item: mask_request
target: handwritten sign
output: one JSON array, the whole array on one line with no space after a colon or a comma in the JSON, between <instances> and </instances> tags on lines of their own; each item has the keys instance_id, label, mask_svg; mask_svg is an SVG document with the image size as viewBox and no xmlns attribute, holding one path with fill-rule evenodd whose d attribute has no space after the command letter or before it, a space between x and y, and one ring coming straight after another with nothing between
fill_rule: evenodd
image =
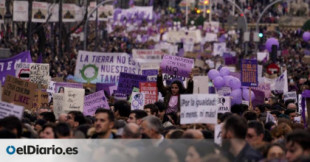
<instances>
[{"instance_id":1,"label":"handwritten sign","mask_svg":"<svg viewBox=\"0 0 310 162\"><path fill-rule=\"evenodd\" d=\"M193 94L191 95L181 95L180 101L181 109L181 116L180 114L181 120L181 124L188 124L201 123L216 124L217 122L218 106L219 106L218 101L218 95L216 94Z\"/></svg>"},{"instance_id":2,"label":"handwritten sign","mask_svg":"<svg viewBox=\"0 0 310 162\"><path fill-rule=\"evenodd\" d=\"M43 107L45 108L49 107L49 105L48 96L49 96L47 92L39 92L39 89L37 92L36 90L33 101L33 105L32 108L36 108L34 109ZM39 95L40 93L40 97Z\"/></svg>"},{"instance_id":3,"label":"handwritten sign","mask_svg":"<svg viewBox=\"0 0 310 162\"><path fill-rule=\"evenodd\" d=\"M98 108L101 108L110 109L109 106L108 102L103 90L96 92L92 94L85 96L84 102L85 101L84 105L84 109L83 113L84 115L88 115L93 116Z\"/></svg>"},{"instance_id":4,"label":"handwritten sign","mask_svg":"<svg viewBox=\"0 0 310 162\"><path fill-rule=\"evenodd\" d=\"M147 76L138 75L126 73L120 73L120 75L118 87L117 92L122 93L128 95L130 95L134 87L139 87L139 82L146 82L147 80Z\"/></svg>"},{"instance_id":5,"label":"handwritten sign","mask_svg":"<svg viewBox=\"0 0 310 162\"><path fill-rule=\"evenodd\" d=\"M189 77L191 71L194 65L194 61L195 60L186 58L175 56L165 55L161 63L160 68L161 68L163 73L165 73L173 75L181 76L185 77Z\"/></svg>"},{"instance_id":6,"label":"handwritten sign","mask_svg":"<svg viewBox=\"0 0 310 162\"><path fill-rule=\"evenodd\" d=\"M37 90L37 84L29 82L16 78L12 76L9 75L6 77L6 81L3 90L2 97L2 101L8 102L10 103L14 103L14 104L23 106L27 109L31 109L32 107L33 102L32 100L34 97L36 88Z\"/></svg>"},{"instance_id":7,"label":"handwritten sign","mask_svg":"<svg viewBox=\"0 0 310 162\"><path fill-rule=\"evenodd\" d=\"M144 93L145 95L145 104L152 104L156 102L157 102L158 98L158 91L157 87L156 82L140 82L139 88L140 86L140 92Z\"/></svg>"},{"instance_id":8,"label":"handwritten sign","mask_svg":"<svg viewBox=\"0 0 310 162\"><path fill-rule=\"evenodd\" d=\"M258 75L257 64L257 60L242 60L241 65L241 78L242 86L255 87L259 86L258 85Z\"/></svg>"},{"instance_id":9,"label":"handwritten sign","mask_svg":"<svg viewBox=\"0 0 310 162\"><path fill-rule=\"evenodd\" d=\"M83 84L81 83L77 83L61 82L56 82L55 85L55 90L54 88L55 93L64 93L64 87L73 88L83 88Z\"/></svg>"},{"instance_id":10,"label":"handwritten sign","mask_svg":"<svg viewBox=\"0 0 310 162\"><path fill-rule=\"evenodd\" d=\"M118 83L119 79L119 76L121 72L133 74L141 74L140 68L139 64L134 61L132 57L125 53L101 53L97 52L79 51L76 64L75 73L76 81L90 83Z\"/></svg>"},{"instance_id":11,"label":"handwritten sign","mask_svg":"<svg viewBox=\"0 0 310 162\"><path fill-rule=\"evenodd\" d=\"M83 112L84 103L84 99L85 91L84 89L71 88L65 87L64 90L65 90L64 95L64 106L63 108L66 113L68 113L70 111L79 111Z\"/></svg>"},{"instance_id":12,"label":"handwritten sign","mask_svg":"<svg viewBox=\"0 0 310 162\"><path fill-rule=\"evenodd\" d=\"M58 119L58 118L61 113L65 113L63 108L64 104L63 106L64 102L64 94L62 93L54 93L53 95L52 93L53 99L53 111L55 115L56 119Z\"/></svg>"},{"instance_id":13,"label":"handwritten sign","mask_svg":"<svg viewBox=\"0 0 310 162\"><path fill-rule=\"evenodd\" d=\"M226 96L219 96L218 100L219 106L218 113L222 113L231 112L231 98Z\"/></svg>"},{"instance_id":14,"label":"handwritten sign","mask_svg":"<svg viewBox=\"0 0 310 162\"><path fill-rule=\"evenodd\" d=\"M140 92L133 92L132 94L131 109L132 110L143 110L143 108L145 104L145 94Z\"/></svg>"},{"instance_id":15,"label":"handwritten sign","mask_svg":"<svg viewBox=\"0 0 310 162\"><path fill-rule=\"evenodd\" d=\"M4 118L8 116L15 116L21 120L23 115L24 109L24 107L22 106L20 106L12 104L5 102L0 102L0 119Z\"/></svg>"},{"instance_id":16,"label":"handwritten sign","mask_svg":"<svg viewBox=\"0 0 310 162\"><path fill-rule=\"evenodd\" d=\"M48 85L49 77L49 64L28 63L27 63L20 63L16 64L16 75L14 75L18 78L29 81L35 83L39 84Z\"/></svg>"}]
</instances>

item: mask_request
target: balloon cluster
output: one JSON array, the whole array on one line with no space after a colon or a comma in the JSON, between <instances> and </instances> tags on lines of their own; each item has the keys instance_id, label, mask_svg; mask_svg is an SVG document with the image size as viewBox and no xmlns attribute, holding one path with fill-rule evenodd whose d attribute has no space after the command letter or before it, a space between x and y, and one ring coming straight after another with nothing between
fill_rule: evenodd
<instances>
[{"instance_id":1,"label":"balloon cluster","mask_svg":"<svg viewBox=\"0 0 310 162\"><path fill-rule=\"evenodd\" d=\"M213 84L216 89L219 89L225 86L228 87L230 87L232 91L231 92L230 97L232 98L231 100L231 104L241 104L242 102L242 98L247 101L250 101L249 89L241 87L241 83L240 79L230 75L230 71L229 68L225 67L222 67L219 71L215 69L213 69L208 72L208 76L211 81L212 79ZM253 101L255 98L254 92L252 90L251 92L251 100Z\"/></svg>"},{"instance_id":2,"label":"balloon cluster","mask_svg":"<svg viewBox=\"0 0 310 162\"><path fill-rule=\"evenodd\" d=\"M307 42L308 41L310 40L310 32L304 32L303 35L303 40Z\"/></svg>"}]
</instances>

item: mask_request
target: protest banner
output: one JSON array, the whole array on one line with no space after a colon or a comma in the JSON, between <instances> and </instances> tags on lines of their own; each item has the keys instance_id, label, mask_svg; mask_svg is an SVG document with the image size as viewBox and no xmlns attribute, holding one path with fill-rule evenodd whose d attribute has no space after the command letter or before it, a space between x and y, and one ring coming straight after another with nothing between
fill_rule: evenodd
<instances>
[{"instance_id":1,"label":"protest banner","mask_svg":"<svg viewBox=\"0 0 310 162\"><path fill-rule=\"evenodd\" d=\"M216 124L214 128L214 142L217 144L221 146L222 142L222 130L223 124Z\"/></svg>"},{"instance_id":2,"label":"protest banner","mask_svg":"<svg viewBox=\"0 0 310 162\"><path fill-rule=\"evenodd\" d=\"M288 83L287 74L287 70L285 71L276 79L274 83L274 87L272 86L270 86L274 89L271 89L281 93L287 93L288 91Z\"/></svg>"},{"instance_id":3,"label":"protest banner","mask_svg":"<svg viewBox=\"0 0 310 162\"><path fill-rule=\"evenodd\" d=\"M84 108L83 113L86 117L88 115L93 116L98 108L101 108L110 109L108 102L108 100L105 95L103 90L96 92L92 94L85 96L84 103Z\"/></svg>"},{"instance_id":4,"label":"protest banner","mask_svg":"<svg viewBox=\"0 0 310 162\"><path fill-rule=\"evenodd\" d=\"M144 49L133 49L132 52L132 56L136 62L143 63L156 62L160 63L162 59L163 55L167 54L165 53L164 52L160 50Z\"/></svg>"},{"instance_id":5,"label":"protest banner","mask_svg":"<svg viewBox=\"0 0 310 162\"><path fill-rule=\"evenodd\" d=\"M143 104L152 104L156 102L157 102L158 98L158 91L156 82L140 82L139 89L140 87L140 92L145 94L145 103Z\"/></svg>"},{"instance_id":6,"label":"protest banner","mask_svg":"<svg viewBox=\"0 0 310 162\"><path fill-rule=\"evenodd\" d=\"M141 19L146 19L148 20L153 18L153 6L135 6L128 9L121 9L121 12L115 16L118 16L115 18L119 20L123 17L127 19L127 20L132 18L132 16L136 16L134 17Z\"/></svg>"},{"instance_id":7,"label":"protest banner","mask_svg":"<svg viewBox=\"0 0 310 162\"><path fill-rule=\"evenodd\" d=\"M68 113L70 111L79 111L83 112L84 104L84 100L85 90L83 89L73 88L65 87L64 90L64 104L63 109L65 113Z\"/></svg>"},{"instance_id":8,"label":"protest banner","mask_svg":"<svg viewBox=\"0 0 310 162\"><path fill-rule=\"evenodd\" d=\"M118 86L117 92L120 93L127 94L125 95L130 95L132 91L133 88L136 87L138 88L139 86L139 82L146 82L147 80L147 76L131 74L127 73L120 73L120 76Z\"/></svg>"},{"instance_id":9,"label":"protest banner","mask_svg":"<svg viewBox=\"0 0 310 162\"><path fill-rule=\"evenodd\" d=\"M44 23L46 22L48 15L48 3L44 2L38 2L34 1L33 3L32 1L32 20L33 22Z\"/></svg>"},{"instance_id":10,"label":"protest banner","mask_svg":"<svg viewBox=\"0 0 310 162\"><path fill-rule=\"evenodd\" d=\"M64 104L63 106L64 102L64 94L62 93L54 93L52 94L53 98L53 111L55 115L56 119L58 119L59 115L63 113L65 113L63 108Z\"/></svg>"},{"instance_id":11,"label":"protest banner","mask_svg":"<svg viewBox=\"0 0 310 162\"><path fill-rule=\"evenodd\" d=\"M146 105L145 100L145 94L140 92L133 92L132 95L131 110L143 110L145 103Z\"/></svg>"},{"instance_id":12,"label":"protest banner","mask_svg":"<svg viewBox=\"0 0 310 162\"><path fill-rule=\"evenodd\" d=\"M178 76L189 77L194 64L194 60L192 59L184 58L182 57L165 55L163 58L162 63L161 61L160 67L163 73L165 73Z\"/></svg>"},{"instance_id":13,"label":"protest banner","mask_svg":"<svg viewBox=\"0 0 310 162\"><path fill-rule=\"evenodd\" d=\"M264 91L258 90L256 89L252 89L253 92L255 96L254 100L252 101L253 107L256 107L257 105L265 103L265 95Z\"/></svg>"},{"instance_id":14,"label":"protest banner","mask_svg":"<svg viewBox=\"0 0 310 162\"><path fill-rule=\"evenodd\" d=\"M64 3L63 5L63 9L62 16L63 22L74 22L76 21L75 17L76 13L76 5L74 4Z\"/></svg>"},{"instance_id":15,"label":"protest banner","mask_svg":"<svg viewBox=\"0 0 310 162\"><path fill-rule=\"evenodd\" d=\"M49 103L48 96L49 96L47 92L39 92L39 91L38 89L35 93L34 97L33 104L32 108L34 109L43 108L49 108Z\"/></svg>"},{"instance_id":16,"label":"protest banner","mask_svg":"<svg viewBox=\"0 0 310 162\"><path fill-rule=\"evenodd\" d=\"M114 6L112 5L102 5L104 6L100 6L98 9L98 20L101 21L107 21L109 19L113 18L114 8Z\"/></svg>"},{"instance_id":17,"label":"protest banner","mask_svg":"<svg viewBox=\"0 0 310 162\"><path fill-rule=\"evenodd\" d=\"M208 94L209 92L209 85L206 83L210 83L209 82L208 76L194 76L193 79L194 85L194 89L193 93L196 94Z\"/></svg>"},{"instance_id":18,"label":"protest banner","mask_svg":"<svg viewBox=\"0 0 310 162\"><path fill-rule=\"evenodd\" d=\"M211 21L212 22L206 21L204 23L204 28L203 26L204 30L206 30L207 32L218 33L219 32L220 24L219 22Z\"/></svg>"},{"instance_id":19,"label":"protest banner","mask_svg":"<svg viewBox=\"0 0 310 162\"><path fill-rule=\"evenodd\" d=\"M97 52L79 51L76 64L75 72L75 76L79 82L94 83L117 83L118 81L120 72L123 72L133 74L141 74L140 68L139 64L134 61L128 54L124 53L103 53Z\"/></svg>"},{"instance_id":20,"label":"protest banner","mask_svg":"<svg viewBox=\"0 0 310 162\"><path fill-rule=\"evenodd\" d=\"M294 100L294 103L297 103L297 95L296 91L290 91L292 92L288 92L284 93L284 102L286 102L288 100Z\"/></svg>"},{"instance_id":21,"label":"protest banner","mask_svg":"<svg viewBox=\"0 0 310 162\"><path fill-rule=\"evenodd\" d=\"M30 63L17 63L16 65L16 69L15 76L18 78L29 81L35 83L44 85L48 85L49 77L49 64Z\"/></svg>"},{"instance_id":22,"label":"protest banner","mask_svg":"<svg viewBox=\"0 0 310 162\"><path fill-rule=\"evenodd\" d=\"M24 21L28 21L28 1L13 1L13 21L16 22Z\"/></svg>"},{"instance_id":23,"label":"protest banner","mask_svg":"<svg viewBox=\"0 0 310 162\"><path fill-rule=\"evenodd\" d=\"M61 82L56 82L55 85L54 93L64 93L64 87L75 88L83 88L83 84L81 83L77 83Z\"/></svg>"},{"instance_id":24,"label":"protest banner","mask_svg":"<svg viewBox=\"0 0 310 162\"><path fill-rule=\"evenodd\" d=\"M242 86L255 87L259 86L258 85L258 77L257 64L257 60L242 60L241 65L241 80Z\"/></svg>"},{"instance_id":25,"label":"protest banner","mask_svg":"<svg viewBox=\"0 0 310 162\"><path fill-rule=\"evenodd\" d=\"M110 91L110 87L113 86L115 86L115 83L96 83L96 92L103 90L104 91L110 96L113 94L113 91Z\"/></svg>"},{"instance_id":26,"label":"protest banner","mask_svg":"<svg viewBox=\"0 0 310 162\"><path fill-rule=\"evenodd\" d=\"M193 124L198 123L215 124L217 123L218 105L219 107L218 100L218 95L216 94L192 94L190 95L181 95L180 102L181 109L180 116L181 124Z\"/></svg>"},{"instance_id":27,"label":"protest banner","mask_svg":"<svg viewBox=\"0 0 310 162\"><path fill-rule=\"evenodd\" d=\"M201 30L196 29L198 30L178 30L180 31L173 30L166 32L165 37L163 39L168 42L175 43L182 43L183 41L190 40L192 42L197 43L201 43L202 39L201 32Z\"/></svg>"},{"instance_id":28,"label":"protest banner","mask_svg":"<svg viewBox=\"0 0 310 162\"><path fill-rule=\"evenodd\" d=\"M206 33L205 39L204 37L205 42L214 42L218 41L217 34L215 33Z\"/></svg>"},{"instance_id":29,"label":"protest banner","mask_svg":"<svg viewBox=\"0 0 310 162\"><path fill-rule=\"evenodd\" d=\"M15 76L15 68L17 63L23 62L27 62L31 63L32 62L31 58L30 53L28 50L27 52L23 52L10 58L6 59L0 59L0 77L2 84L3 86L4 84L5 78L8 74L9 75Z\"/></svg>"},{"instance_id":30,"label":"protest banner","mask_svg":"<svg viewBox=\"0 0 310 162\"><path fill-rule=\"evenodd\" d=\"M37 88L37 84L25 81L14 77L9 75L7 75L5 83L3 88L2 97L2 101L3 101L11 103L15 103L14 104L23 106L27 109L32 109L33 99L34 99L35 91Z\"/></svg>"},{"instance_id":31,"label":"protest banner","mask_svg":"<svg viewBox=\"0 0 310 162\"><path fill-rule=\"evenodd\" d=\"M218 56L216 55L220 56L223 56L223 53L227 51L226 47L226 43L214 43L213 46L213 56Z\"/></svg>"},{"instance_id":32,"label":"protest banner","mask_svg":"<svg viewBox=\"0 0 310 162\"><path fill-rule=\"evenodd\" d=\"M176 45L170 44L172 43L164 42L160 42L156 44L154 48L155 49L160 50L169 55L176 55L178 52L178 46Z\"/></svg>"},{"instance_id":33,"label":"protest banner","mask_svg":"<svg viewBox=\"0 0 310 162\"><path fill-rule=\"evenodd\" d=\"M24 109L24 107L22 106L20 106L12 104L5 102L0 102L0 119L2 119L9 116L14 116L21 120L22 120Z\"/></svg>"}]
</instances>

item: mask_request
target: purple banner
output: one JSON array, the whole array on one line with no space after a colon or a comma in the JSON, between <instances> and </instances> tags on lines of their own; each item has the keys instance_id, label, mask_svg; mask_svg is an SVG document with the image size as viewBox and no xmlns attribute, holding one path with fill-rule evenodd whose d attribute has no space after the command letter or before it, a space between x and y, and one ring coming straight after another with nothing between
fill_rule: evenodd
<instances>
[{"instance_id":1,"label":"purple banner","mask_svg":"<svg viewBox=\"0 0 310 162\"><path fill-rule=\"evenodd\" d=\"M142 75L149 76L158 75L158 70L154 69L149 69L147 70L142 70Z\"/></svg>"},{"instance_id":2,"label":"purple banner","mask_svg":"<svg viewBox=\"0 0 310 162\"><path fill-rule=\"evenodd\" d=\"M135 87L139 88L139 83L142 82L146 82L147 80L147 76L131 74L127 73L120 73L119 82L117 92L120 93L128 95L130 95L132 92L133 87Z\"/></svg>"},{"instance_id":3,"label":"purple banner","mask_svg":"<svg viewBox=\"0 0 310 162\"><path fill-rule=\"evenodd\" d=\"M258 72L257 67L258 65L257 60L242 60L241 65L241 80L242 86L253 87L257 87L258 85Z\"/></svg>"},{"instance_id":4,"label":"purple banner","mask_svg":"<svg viewBox=\"0 0 310 162\"><path fill-rule=\"evenodd\" d=\"M225 65L233 65L237 64L237 58L235 57L225 57Z\"/></svg>"},{"instance_id":5,"label":"purple banner","mask_svg":"<svg viewBox=\"0 0 310 162\"><path fill-rule=\"evenodd\" d=\"M115 86L115 83L96 83L96 90L97 92L101 90L103 90L110 96L114 93L110 91L110 87L113 86Z\"/></svg>"},{"instance_id":6,"label":"purple banner","mask_svg":"<svg viewBox=\"0 0 310 162\"><path fill-rule=\"evenodd\" d=\"M255 94L255 98L252 102L254 109L257 105L261 104L264 104L265 100L265 93L262 91L254 89L252 89L253 93Z\"/></svg>"},{"instance_id":7,"label":"purple banner","mask_svg":"<svg viewBox=\"0 0 310 162\"><path fill-rule=\"evenodd\" d=\"M88 115L93 116L98 108L101 108L110 109L109 106L108 102L103 90L96 92L92 94L85 96L84 103L84 108L83 113L86 117Z\"/></svg>"},{"instance_id":8,"label":"purple banner","mask_svg":"<svg viewBox=\"0 0 310 162\"><path fill-rule=\"evenodd\" d=\"M194 64L194 60L192 59L185 58L176 56L166 55L165 55L161 63L160 67L163 73L168 73L166 74L181 76L185 77L189 77L189 76Z\"/></svg>"},{"instance_id":9,"label":"purple banner","mask_svg":"<svg viewBox=\"0 0 310 162\"><path fill-rule=\"evenodd\" d=\"M78 83L62 82L58 82L56 83L55 84L55 91L53 92L58 93L64 93L64 87L75 88L83 88L83 84L82 83Z\"/></svg>"},{"instance_id":10,"label":"purple banner","mask_svg":"<svg viewBox=\"0 0 310 162\"><path fill-rule=\"evenodd\" d=\"M26 51L7 59L0 59L0 77L2 85L4 85L5 79L7 75L10 75L15 76L15 64L21 62L23 62L32 63L31 56L29 51Z\"/></svg>"}]
</instances>

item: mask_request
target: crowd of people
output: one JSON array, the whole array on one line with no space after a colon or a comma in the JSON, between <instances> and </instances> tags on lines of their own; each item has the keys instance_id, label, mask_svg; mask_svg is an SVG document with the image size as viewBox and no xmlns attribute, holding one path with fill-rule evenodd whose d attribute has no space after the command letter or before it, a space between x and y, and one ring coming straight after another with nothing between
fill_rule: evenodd
<instances>
[{"instance_id":1,"label":"crowd of people","mask_svg":"<svg viewBox=\"0 0 310 162\"><path fill-rule=\"evenodd\" d=\"M24 138L73 139L77 138L86 139L149 139L151 143L135 145L140 153L136 155L126 155L134 161L146 161L139 155L149 155L156 158L147 159L153 161L189 161L193 162L212 161L222 162L231 161L239 162L260 161L270 161L274 160L296 162L310 161L310 131L301 122L294 119L302 114L294 101L283 101L283 94L273 93L265 102L254 107L250 107L244 104L231 105L231 111L223 114L218 113L218 123L221 127L221 134L215 134L215 124L194 124L180 125L180 94L193 93L193 83L191 74L186 90L181 82L175 81L165 87L160 69L157 78L157 87L165 99L151 104L144 105L144 110L131 110L130 102L122 100L118 101L109 95L110 110L102 108L97 109L94 116L85 116L82 112L74 111L62 114L57 119L53 112L53 106L40 108L35 112L25 111L22 120L12 116L0 119L0 138ZM289 91L295 91L299 94L310 87L309 66L304 60L304 56L309 55L309 44L302 39L303 30L297 29L276 29L272 31L268 28L261 28L264 37L257 43L251 40L247 43L250 50L249 54L244 54L244 45L240 31L221 27L217 35L224 38L228 48L236 53L237 60L244 58L250 58L256 55L254 50L256 43L261 51L266 38L277 37L280 43L276 60L271 60L282 69L275 75L279 76L286 68L288 73ZM146 20L137 23L132 30L128 30L128 23L119 21L99 22L100 38L96 40L95 21L89 24L89 30L87 50L103 52L125 52L130 54L133 49L153 49L156 44L162 40L163 35L173 27L173 20L180 20L182 27L194 25L184 21L185 16L179 12L170 14L166 10L157 8L156 14L160 14L159 19L151 22ZM79 36L69 38L69 47L64 47L64 55L59 55L54 39L56 30L49 24L43 24L44 39L39 31L32 35L31 54L34 63L42 54L43 58L41 62L50 64L50 74L52 78L60 77L66 80L69 75L73 76L78 52L82 47L83 42ZM21 26L15 36L2 31L0 47L10 48L12 53L16 54L27 49L27 38ZM198 75L206 73L216 67L208 64L208 60L218 63L224 64L224 58L217 56L212 56L213 42L201 42L199 50L192 52L199 52L201 57L195 59L205 61L204 68L200 68ZM255 22L259 13L270 1L237 1L244 9L250 22ZM261 22L272 23L277 22L278 17L288 13L288 4L284 2L271 9ZM223 22L224 18L228 16L231 6L218 3L214 8L213 21ZM262 61L264 76L272 75L267 73L267 67L272 61ZM192 12L189 17L194 19L202 16ZM143 148L152 146L152 153ZM272 120L266 119L268 114L272 114ZM178 50L182 49L182 43L178 43ZM201 28L204 37L206 30ZM216 143L214 139L221 139ZM44 40L45 44L39 44Z\"/></svg>"}]
</instances>

